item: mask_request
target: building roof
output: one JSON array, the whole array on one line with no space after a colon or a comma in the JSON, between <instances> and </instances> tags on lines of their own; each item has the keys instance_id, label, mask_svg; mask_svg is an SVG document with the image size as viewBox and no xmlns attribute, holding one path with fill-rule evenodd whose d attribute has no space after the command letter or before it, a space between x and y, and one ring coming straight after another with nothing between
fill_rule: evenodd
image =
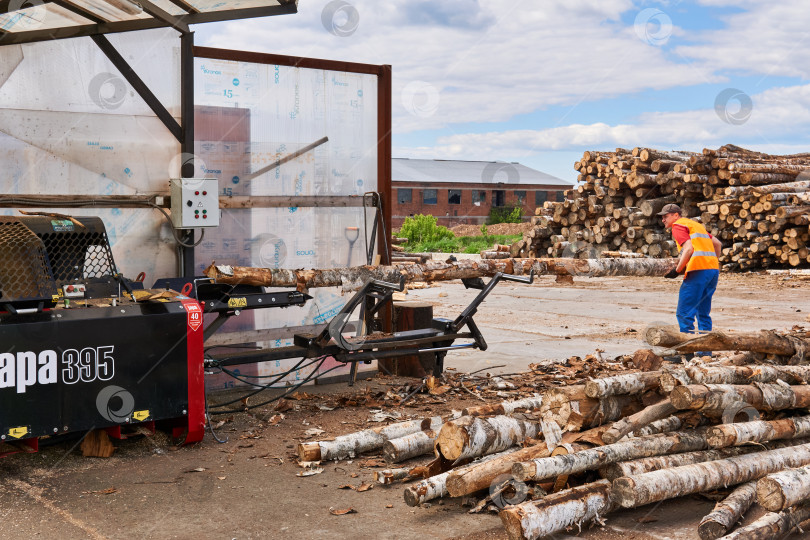
<instances>
[{"instance_id":1,"label":"building roof","mask_svg":"<svg viewBox=\"0 0 810 540\"><path fill-rule=\"evenodd\" d=\"M397 182L466 183L476 184L481 183L527 185L573 185L573 183L514 162L492 161L470 161L392 158L392 181Z\"/></svg>"}]
</instances>

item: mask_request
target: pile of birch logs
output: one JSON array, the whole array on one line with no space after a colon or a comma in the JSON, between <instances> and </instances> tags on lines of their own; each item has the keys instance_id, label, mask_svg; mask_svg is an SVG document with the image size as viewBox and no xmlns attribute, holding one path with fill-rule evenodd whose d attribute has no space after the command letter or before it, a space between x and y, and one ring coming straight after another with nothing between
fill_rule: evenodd
<instances>
[{"instance_id":1,"label":"pile of birch logs","mask_svg":"<svg viewBox=\"0 0 810 540\"><path fill-rule=\"evenodd\" d=\"M656 213L667 203L677 203L683 210L685 216L702 222L725 245L721 261L728 270L783 266L800 267L810 263L808 228L810 221L810 154L778 156L749 151L731 144L717 149L705 149L702 154L686 152L668 152L644 148L618 149L614 152L586 152L574 167L579 173L579 186L566 192L564 201L545 203L532 220L535 227L511 247L513 257L594 257L604 250L639 253L652 257L671 257L678 251Z\"/></svg>"},{"instance_id":2,"label":"pile of birch logs","mask_svg":"<svg viewBox=\"0 0 810 540\"><path fill-rule=\"evenodd\" d=\"M696 525L696 537L738 539L780 538L810 522L810 376L809 335L766 332L745 334L715 332L701 336L679 334L670 328L650 328L646 338L675 351L728 351L684 364L666 364L649 349L635 354L648 365L656 359L655 370L625 373L558 388L519 400L469 407L454 419L426 418L358 432L330 440L299 444L301 461L351 458L362 451L381 451L391 467L376 473L377 482L388 486L410 481L403 494L408 506L423 505L441 497L482 497L471 511L496 510L510 538L540 538L602 521L612 512L689 495L727 490L727 495ZM435 456L431 462L414 468L395 464L426 454ZM761 517L737 528L752 504L759 503Z\"/></svg>"}]
</instances>

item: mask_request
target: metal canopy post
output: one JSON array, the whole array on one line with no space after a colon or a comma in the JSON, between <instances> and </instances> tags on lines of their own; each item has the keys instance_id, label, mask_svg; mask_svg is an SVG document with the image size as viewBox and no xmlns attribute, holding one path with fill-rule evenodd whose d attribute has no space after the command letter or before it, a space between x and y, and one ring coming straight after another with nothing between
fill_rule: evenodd
<instances>
[{"instance_id":1,"label":"metal canopy post","mask_svg":"<svg viewBox=\"0 0 810 540\"><path fill-rule=\"evenodd\" d=\"M180 64L181 74L181 121L183 136L181 143L181 178L194 178L194 153L195 149L194 140L194 32L181 35L181 60ZM194 247L179 246L180 253L181 277L195 277ZM187 232L184 239L185 244L194 244L194 234L193 229Z\"/></svg>"}]
</instances>

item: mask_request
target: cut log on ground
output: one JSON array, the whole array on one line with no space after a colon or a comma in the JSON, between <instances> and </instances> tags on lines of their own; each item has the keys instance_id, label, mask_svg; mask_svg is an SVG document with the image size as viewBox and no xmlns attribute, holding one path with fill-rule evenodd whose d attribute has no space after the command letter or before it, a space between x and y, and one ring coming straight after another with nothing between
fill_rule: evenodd
<instances>
[{"instance_id":1,"label":"cut log on ground","mask_svg":"<svg viewBox=\"0 0 810 540\"><path fill-rule=\"evenodd\" d=\"M515 477L524 481L532 480L537 481L552 478L561 475L570 475L589 470L594 470L609 464L628 460L673 453L702 450L708 447L705 437L701 432L682 432L648 436L594 448L572 454L536 459L530 461L516 463L511 471Z\"/></svg>"},{"instance_id":2,"label":"cut log on ground","mask_svg":"<svg viewBox=\"0 0 810 540\"><path fill-rule=\"evenodd\" d=\"M384 459L389 463L397 463L415 457L431 453L433 450L436 437L436 432L431 430L426 431L421 431L408 435L394 439L390 439L383 444L382 450Z\"/></svg>"},{"instance_id":3,"label":"cut log on ground","mask_svg":"<svg viewBox=\"0 0 810 540\"><path fill-rule=\"evenodd\" d=\"M518 410L530 410L539 409L542 405L542 396L534 396L512 401L505 401L500 403L469 407L462 410L462 414L466 416L508 415Z\"/></svg>"},{"instance_id":4,"label":"cut log on ground","mask_svg":"<svg viewBox=\"0 0 810 540\"><path fill-rule=\"evenodd\" d=\"M748 446L737 447L679 453L675 454L649 457L611 464L599 469L599 473L602 477L611 481L621 477L645 473L666 468L670 468L716 460L760 451L762 447Z\"/></svg>"},{"instance_id":5,"label":"cut log on ground","mask_svg":"<svg viewBox=\"0 0 810 540\"><path fill-rule=\"evenodd\" d=\"M613 483L613 493L624 508L632 508L659 501L740 484L789 467L797 467L810 464L810 444L789 447L771 450L703 463L650 472L616 479Z\"/></svg>"},{"instance_id":6,"label":"cut log on ground","mask_svg":"<svg viewBox=\"0 0 810 540\"><path fill-rule=\"evenodd\" d=\"M517 505L508 507L501 511L499 515L510 539L536 539L560 532L573 525L581 525L605 515L616 507L611 498L611 485L606 479L555 493L534 501L530 501Z\"/></svg>"},{"instance_id":7,"label":"cut log on ground","mask_svg":"<svg viewBox=\"0 0 810 540\"><path fill-rule=\"evenodd\" d=\"M483 418L466 416L455 420L449 421L443 425L437 436L435 443L435 449L436 455L453 462L499 452L520 443L528 437L536 437L539 431L539 426L534 423L520 420L506 416L498 416L490 418Z\"/></svg>"},{"instance_id":8,"label":"cut log on ground","mask_svg":"<svg viewBox=\"0 0 810 540\"><path fill-rule=\"evenodd\" d=\"M787 439L810 437L810 416L803 416L770 421L757 421L726 424L710 427L707 431L707 442L713 448L720 448L745 444Z\"/></svg>"},{"instance_id":9,"label":"cut log on ground","mask_svg":"<svg viewBox=\"0 0 810 540\"><path fill-rule=\"evenodd\" d=\"M703 334L687 334L676 331L670 326L654 326L647 329L645 333L646 342L651 345L672 348L680 353L692 353L702 351L750 351L791 357L803 351L797 349L797 341L800 348L808 348L808 342L799 338L790 338L765 330L754 333L726 333L719 331L713 331Z\"/></svg>"},{"instance_id":10,"label":"cut log on ground","mask_svg":"<svg viewBox=\"0 0 810 540\"><path fill-rule=\"evenodd\" d=\"M670 394L670 400L675 407L680 410L688 409L693 410L709 409L718 410L729 410L741 403L759 410L775 411L796 408L804 408L810 406L810 385L787 385L772 383L755 383L751 385L704 385L694 384L676 387Z\"/></svg>"},{"instance_id":11,"label":"cut log on ground","mask_svg":"<svg viewBox=\"0 0 810 540\"><path fill-rule=\"evenodd\" d=\"M443 497L448 494L446 487L446 481L451 471L448 471L420 481L404 490L404 499L407 505L412 507L434 499ZM515 451L514 449L484 457L476 462L454 469L454 471L461 471L468 467L474 466L489 460L497 458Z\"/></svg>"},{"instance_id":12,"label":"cut log on ground","mask_svg":"<svg viewBox=\"0 0 810 540\"><path fill-rule=\"evenodd\" d=\"M298 453L301 461L323 461L337 459L343 459L364 452L380 449L387 440L402 437L419 431L438 430L443 422L441 417L435 417L424 419L418 419L389 425L383 427L365 430L337 437L330 441L303 442L298 445Z\"/></svg>"},{"instance_id":13,"label":"cut log on ground","mask_svg":"<svg viewBox=\"0 0 810 540\"><path fill-rule=\"evenodd\" d=\"M669 417L676 409L667 398L636 413L620 420L612 425L611 428L605 431L602 436L602 440L607 444L612 444L617 442L629 433L634 432L643 427L655 421Z\"/></svg>"},{"instance_id":14,"label":"cut log on ground","mask_svg":"<svg viewBox=\"0 0 810 540\"><path fill-rule=\"evenodd\" d=\"M658 387L661 372L654 371L652 372L645 372L626 374L589 380L585 385L585 392L588 397L593 398L602 398L617 395L635 394Z\"/></svg>"},{"instance_id":15,"label":"cut log on ground","mask_svg":"<svg viewBox=\"0 0 810 540\"><path fill-rule=\"evenodd\" d=\"M756 481L751 481L738 486L728 497L717 503L713 510L702 519L698 527L698 534L702 540L714 540L723 536L737 524L745 513L756 500Z\"/></svg>"},{"instance_id":16,"label":"cut log on ground","mask_svg":"<svg viewBox=\"0 0 810 540\"><path fill-rule=\"evenodd\" d=\"M750 524L734 531L726 536L722 537L722 540L774 540L781 539L795 530L805 521L810 517L810 505L802 505L804 506L794 508L778 513L768 513Z\"/></svg>"},{"instance_id":17,"label":"cut log on ground","mask_svg":"<svg viewBox=\"0 0 810 540\"><path fill-rule=\"evenodd\" d=\"M759 480L756 487L757 502L771 512L777 512L796 505L810 498L810 467L802 467L771 474Z\"/></svg>"},{"instance_id":18,"label":"cut log on ground","mask_svg":"<svg viewBox=\"0 0 810 540\"><path fill-rule=\"evenodd\" d=\"M454 497L464 496L488 488L497 477L506 474L511 474L512 466L518 462L549 456L550 452L547 444L541 444L521 449L488 461L483 461L461 468L450 471L446 483L449 494ZM579 440L590 440L594 437L598 437L604 428L596 428L582 433L564 433L560 443L573 443Z\"/></svg>"},{"instance_id":19,"label":"cut log on ground","mask_svg":"<svg viewBox=\"0 0 810 540\"><path fill-rule=\"evenodd\" d=\"M608 276L663 276L676 266L676 259L507 259L474 261L465 259L453 263L435 262L423 264L406 264L390 266L363 266L348 268L318 269L282 269L243 267L226 265L218 265L214 262L205 270L204 274L220 283L275 287L296 287L300 290L321 287L342 287L346 289L356 289L372 279L395 283L399 283L402 277L407 281L421 281L428 282L491 276L498 272L508 274L527 275L533 270L536 275L569 275L595 277Z\"/></svg>"}]
</instances>

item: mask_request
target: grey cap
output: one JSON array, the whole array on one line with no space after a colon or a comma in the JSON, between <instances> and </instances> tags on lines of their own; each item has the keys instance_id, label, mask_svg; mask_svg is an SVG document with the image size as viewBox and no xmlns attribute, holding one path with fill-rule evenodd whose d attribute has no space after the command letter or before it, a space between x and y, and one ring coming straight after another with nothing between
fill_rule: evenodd
<instances>
[{"instance_id":1,"label":"grey cap","mask_svg":"<svg viewBox=\"0 0 810 540\"><path fill-rule=\"evenodd\" d=\"M669 203L665 205L660 212L657 213L657 215L662 216L671 213L675 213L682 214L681 207L676 204Z\"/></svg>"}]
</instances>

